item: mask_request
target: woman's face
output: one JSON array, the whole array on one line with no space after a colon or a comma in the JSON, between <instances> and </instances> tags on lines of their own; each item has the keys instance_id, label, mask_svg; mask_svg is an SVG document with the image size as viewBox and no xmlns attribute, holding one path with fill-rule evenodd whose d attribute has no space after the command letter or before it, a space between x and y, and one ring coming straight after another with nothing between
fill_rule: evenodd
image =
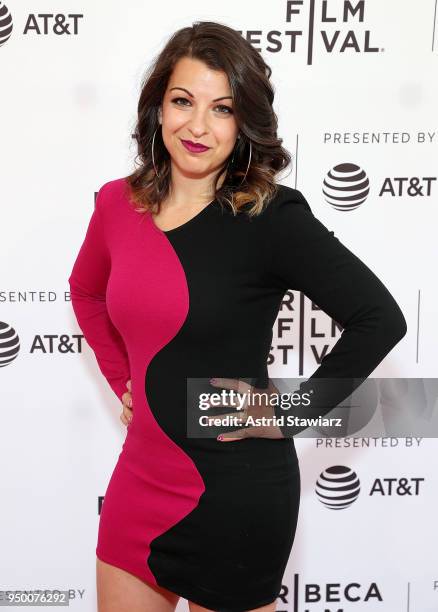
<instances>
[{"instance_id":1,"label":"woman's face","mask_svg":"<svg viewBox=\"0 0 438 612\"><path fill-rule=\"evenodd\" d=\"M201 61L185 57L179 60L175 66L167 87L162 103L162 134L164 143L173 162L184 175L201 177L218 170L232 152L239 130L233 112L233 103L228 78L225 72L212 70ZM184 146L183 141L189 141L207 146L208 150L201 152L190 151Z\"/></svg>"}]
</instances>

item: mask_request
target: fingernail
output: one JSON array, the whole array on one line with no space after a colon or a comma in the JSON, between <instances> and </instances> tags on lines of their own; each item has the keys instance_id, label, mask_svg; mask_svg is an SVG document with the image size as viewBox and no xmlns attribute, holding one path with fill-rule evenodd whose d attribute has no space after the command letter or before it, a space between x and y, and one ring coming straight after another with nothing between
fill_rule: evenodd
<instances>
[{"instance_id":1,"label":"fingernail","mask_svg":"<svg viewBox=\"0 0 438 612\"><path fill-rule=\"evenodd\" d=\"M217 438L217 440L223 441L221 440L223 440L223 436L221 435L220 434Z\"/></svg>"},{"instance_id":2,"label":"fingernail","mask_svg":"<svg viewBox=\"0 0 438 612\"><path fill-rule=\"evenodd\" d=\"M129 407L132 407L132 398L129 398L128 403Z\"/></svg>"},{"instance_id":3,"label":"fingernail","mask_svg":"<svg viewBox=\"0 0 438 612\"><path fill-rule=\"evenodd\" d=\"M216 378L211 378L210 381L211 384L216 384L218 382Z\"/></svg>"}]
</instances>

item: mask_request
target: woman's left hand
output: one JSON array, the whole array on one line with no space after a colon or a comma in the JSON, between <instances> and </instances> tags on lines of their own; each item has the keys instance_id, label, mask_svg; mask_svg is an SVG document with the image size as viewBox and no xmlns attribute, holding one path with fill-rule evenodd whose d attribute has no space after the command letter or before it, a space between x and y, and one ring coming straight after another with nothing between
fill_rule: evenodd
<instances>
[{"instance_id":1,"label":"woman's left hand","mask_svg":"<svg viewBox=\"0 0 438 612\"><path fill-rule=\"evenodd\" d=\"M243 407L236 412L217 415L208 419L209 424L214 424L213 419L221 418L227 416L239 417L243 427L250 416L256 422L263 417L272 422L275 416L274 406L266 402L263 394L261 399L258 397L248 403L247 399L252 397L254 393L268 394L268 398L273 394L279 395L278 390L269 378L268 387L264 389L253 386L238 379L222 378L215 378L210 380L210 384L216 387L228 389L233 389L236 393L245 394L245 401ZM217 439L221 441L234 441L252 437L259 437L276 439L280 439L285 437L278 425L265 424L250 425L246 427L218 435ZM224 406L224 404L211 403L212 407Z\"/></svg>"},{"instance_id":2,"label":"woman's left hand","mask_svg":"<svg viewBox=\"0 0 438 612\"><path fill-rule=\"evenodd\" d=\"M132 401L132 397L131 380L128 380L126 384L128 391L122 395L122 412L120 416L120 419L128 428L132 420L133 410Z\"/></svg>"}]
</instances>

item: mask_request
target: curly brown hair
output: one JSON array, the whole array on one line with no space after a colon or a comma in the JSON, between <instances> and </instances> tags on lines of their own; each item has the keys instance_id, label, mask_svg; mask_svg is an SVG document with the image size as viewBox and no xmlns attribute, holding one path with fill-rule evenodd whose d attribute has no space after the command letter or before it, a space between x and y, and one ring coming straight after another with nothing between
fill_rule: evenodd
<instances>
[{"instance_id":1,"label":"curly brown hair","mask_svg":"<svg viewBox=\"0 0 438 612\"><path fill-rule=\"evenodd\" d=\"M270 81L272 71L260 54L238 31L219 23L208 21L196 21L192 26L180 29L171 36L164 48L154 59L143 80L133 135L137 142L138 151L134 163L139 166L126 179L130 192L130 199L141 213L159 206L169 193L171 173L170 157L161 137L154 137L154 160L159 176L155 172L152 156L152 142L154 134L159 126L158 111L166 90L174 66L181 58L186 57L203 61L210 69L224 71L228 77L233 99L233 108L240 134L230 158L226 160L215 177L214 187L215 197L221 205L228 205L235 214L245 207L250 216L259 215L277 191L276 175L291 163L291 155L282 145L282 139L277 136L278 118L273 109L274 89ZM226 169L226 177L219 189L218 180ZM248 169L250 146L251 144L251 162Z\"/></svg>"}]
</instances>

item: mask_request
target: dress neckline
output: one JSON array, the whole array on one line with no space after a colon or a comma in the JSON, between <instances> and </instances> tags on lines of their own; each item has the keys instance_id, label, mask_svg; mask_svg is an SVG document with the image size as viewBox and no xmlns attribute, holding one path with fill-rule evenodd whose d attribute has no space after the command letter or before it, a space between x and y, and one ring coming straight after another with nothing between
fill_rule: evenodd
<instances>
[{"instance_id":1,"label":"dress neckline","mask_svg":"<svg viewBox=\"0 0 438 612\"><path fill-rule=\"evenodd\" d=\"M210 202L202 209L191 218L185 222L174 228L168 230L164 230L158 227L154 221L152 213L148 210L148 216L150 220L151 225L157 232L161 234L166 235L172 234L181 230L185 228L193 223L200 218L205 215L207 210L210 209L217 200L215 198Z\"/></svg>"}]
</instances>

